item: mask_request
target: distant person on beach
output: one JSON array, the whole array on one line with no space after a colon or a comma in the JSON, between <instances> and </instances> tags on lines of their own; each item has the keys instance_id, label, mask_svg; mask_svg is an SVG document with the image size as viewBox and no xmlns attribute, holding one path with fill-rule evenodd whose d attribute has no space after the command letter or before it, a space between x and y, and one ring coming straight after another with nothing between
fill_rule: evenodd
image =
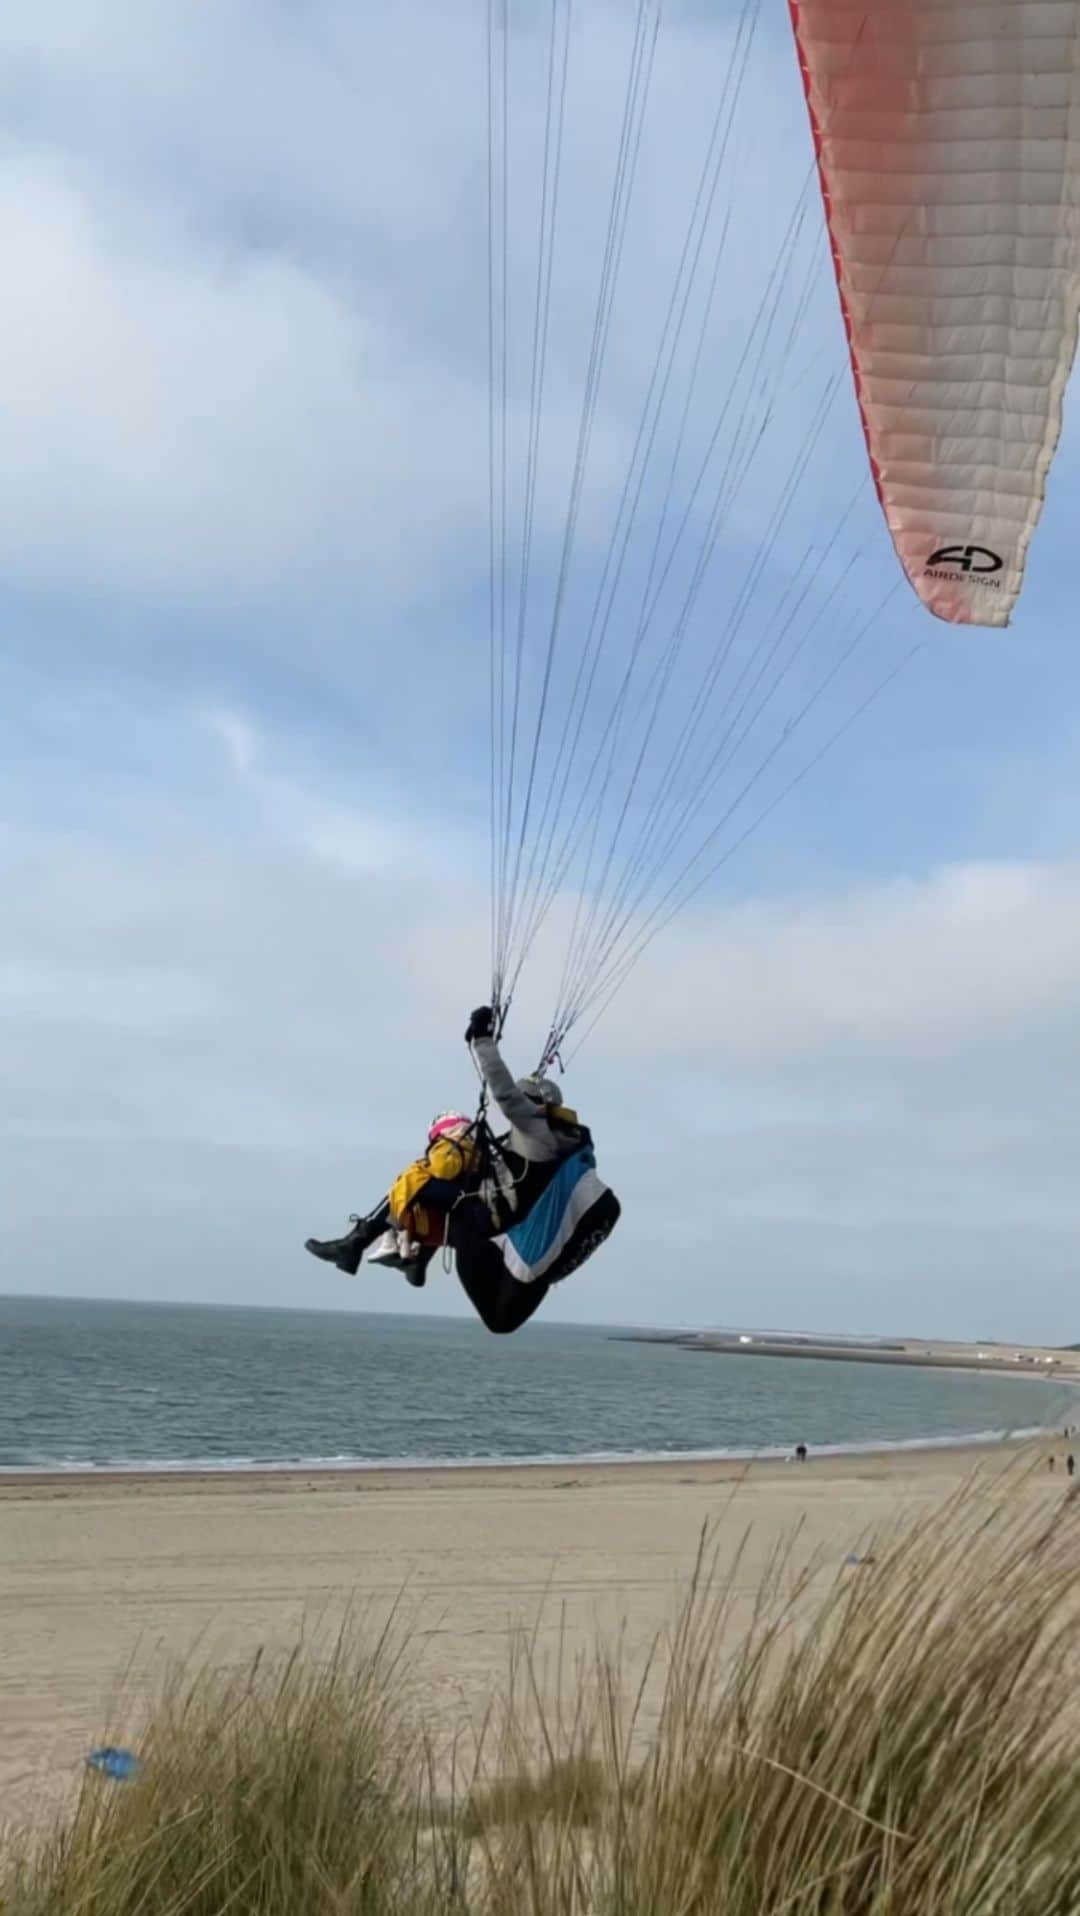
<instances>
[{"instance_id":1,"label":"distant person on beach","mask_svg":"<svg viewBox=\"0 0 1080 1916\"><path fill-rule=\"evenodd\" d=\"M503 1060L494 1034L496 1017L490 1006L472 1012L465 1036L489 1096L511 1129L494 1138L481 1114L472 1121L448 1112L432 1124L427 1152L398 1177L385 1199L338 1240L306 1240L309 1252L354 1276L363 1257L401 1271L415 1287L423 1286L431 1258L443 1243L454 1250L459 1281L486 1327L498 1335L516 1331L535 1313L550 1287L580 1267L610 1235L620 1215L619 1201L597 1174L591 1133L563 1103L560 1086L541 1074L515 1081Z\"/></svg>"},{"instance_id":2,"label":"distant person on beach","mask_svg":"<svg viewBox=\"0 0 1080 1916\"><path fill-rule=\"evenodd\" d=\"M801 1442L795 1447L795 1457L797 1461L806 1462L808 1453L806 1444Z\"/></svg>"},{"instance_id":3,"label":"distant person on beach","mask_svg":"<svg viewBox=\"0 0 1080 1916\"><path fill-rule=\"evenodd\" d=\"M1067 1472L1070 1478L1074 1477L1076 1467L1075 1456L1070 1453L1066 1460L1066 1466Z\"/></svg>"}]
</instances>

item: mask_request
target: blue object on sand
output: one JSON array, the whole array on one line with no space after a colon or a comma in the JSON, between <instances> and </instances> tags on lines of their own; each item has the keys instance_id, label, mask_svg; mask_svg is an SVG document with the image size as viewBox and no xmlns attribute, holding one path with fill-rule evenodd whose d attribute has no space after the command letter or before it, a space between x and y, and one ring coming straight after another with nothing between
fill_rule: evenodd
<instances>
[{"instance_id":1,"label":"blue object on sand","mask_svg":"<svg viewBox=\"0 0 1080 1916\"><path fill-rule=\"evenodd\" d=\"M87 1759L87 1764L112 1779L120 1781L129 1780L137 1774L141 1767L140 1759L133 1752L113 1746L105 1746L91 1752Z\"/></svg>"}]
</instances>

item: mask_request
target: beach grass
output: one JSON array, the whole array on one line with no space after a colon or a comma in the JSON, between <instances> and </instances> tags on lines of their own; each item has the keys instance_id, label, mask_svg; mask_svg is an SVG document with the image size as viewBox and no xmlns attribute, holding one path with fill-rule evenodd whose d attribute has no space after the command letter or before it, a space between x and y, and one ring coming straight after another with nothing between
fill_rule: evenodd
<instances>
[{"instance_id":1,"label":"beach grass","mask_svg":"<svg viewBox=\"0 0 1080 1916\"><path fill-rule=\"evenodd\" d=\"M740 1610L739 1558L717 1561L705 1537L691 1588L671 1633L643 1660L600 1640L587 1657L543 1667L535 1635L517 1640L503 1690L482 1722L446 1749L425 1731L422 1660L395 1624L370 1643L352 1626L325 1656L309 1643L283 1661L257 1656L242 1674L190 1669L169 1681L140 1740L140 1776L119 1785L88 1773L72 1813L54 1829L8 1842L0 1869L2 1916L458 1916L951 1916L1075 1916L1080 1909L1080 1731L1073 1693L1080 1667L1080 1507L1074 1498L1034 1509L1006 1485L956 1498L932 1517L866 1541L861 1565L807 1563L793 1541L774 1555L748 1618Z\"/></svg>"}]
</instances>

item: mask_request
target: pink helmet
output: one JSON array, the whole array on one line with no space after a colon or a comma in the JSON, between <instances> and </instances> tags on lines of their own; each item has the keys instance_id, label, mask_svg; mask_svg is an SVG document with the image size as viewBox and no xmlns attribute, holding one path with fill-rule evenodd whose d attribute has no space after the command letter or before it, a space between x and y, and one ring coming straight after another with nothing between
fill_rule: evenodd
<instances>
[{"instance_id":1,"label":"pink helmet","mask_svg":"<svg viewBox=\"0 0 1080 1916\"><path fill-rule=\"evenodd\" d=\"M436 1142L439 1138L447 1135L459 1137L471 1127L473 1121L460 1113L449 1111L437 1115L430 1125L428 1135L429 1144Z\"/></svg>"}]
</instances>

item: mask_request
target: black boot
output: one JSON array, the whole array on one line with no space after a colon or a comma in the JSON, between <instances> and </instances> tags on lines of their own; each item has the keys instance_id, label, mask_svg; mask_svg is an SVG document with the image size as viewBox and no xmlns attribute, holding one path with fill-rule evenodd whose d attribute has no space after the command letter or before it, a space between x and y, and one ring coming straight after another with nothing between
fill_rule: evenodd
<instances>
[{"instance_id":1,"label":"black boot","mask_svg":"<svg viewBox=\"0 0 1080 1916\"><path fill-rule=\"evenodd\" d=\"M306 1240L305 1247L311 1254L325 1261L335 1264L338 1269L349 1275L356 1275L365 1251L386 1226L380 1212L377 1222L370 1218L352 1218L353 1229L339 1239L322 1241L311 1238Z\"/></svg>"},{"instance_id":2,"label":"black boot","mask_svg":"<svg viewBox=\"0 0 1080 1916\"><path fill-rule=\"evenodd\" d=\"M427 1269L435 1253L434 1249L424 1247L416 1259L405 1263L403 1267L403 1272L409 1284L416 1288L421 1288L425 1286Z\"/></svg>"}]
</instances>

